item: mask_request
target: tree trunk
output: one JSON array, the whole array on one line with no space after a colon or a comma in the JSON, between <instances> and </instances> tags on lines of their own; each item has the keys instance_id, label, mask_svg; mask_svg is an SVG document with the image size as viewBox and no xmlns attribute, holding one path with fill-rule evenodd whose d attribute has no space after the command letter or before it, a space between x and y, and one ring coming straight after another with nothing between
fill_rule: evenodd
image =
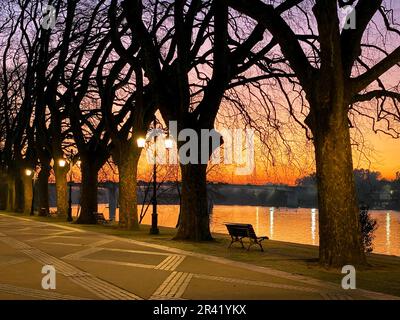
<instances>
[{"instance_id":1,"label":"tree trunk","mask_svg":"<svg viewBox=\"0 0 400 320\"><path fill-rule=\"evenodd\" d=\"M23 181L20 175L17 175L15 181L15 206L14 211L19 213L23 213L24 211L24 190Z\"/></svg>"},{"instance_id":2,"label":"tree trunk","mask_svg":"<svg viewBox=\"0 0 400 320\"><path fill-rule=\"evenodd\" d=\"M51 171L50 165L42 163L40 171L38 175L37 187L38 189L38 202L39 216L47 216L49 213L49 191L48 182L50 175L50 169Z\"/></svg>"},{"instance_id":3,"label":"tree trunk","mask_svg":"<svg viewBox=\"0 0 400 320\"><path fill-rule=\"evenodd\" d=\"M99 169L95 163L89 159L82 159L81 170L82 179L81 186L81 212L77 220L77 224L96 224L96 219L93 212L97 212L98 208L97 198L98 182L98 173Z\"/></svg>"},{"instance_id":4,"label":"tree trunk","mask_svg":"<svg viewBox=\"0 0 400 320\"><path fill-rule=\"evenodd\" d=\"M137 169L140 156L140 149L133 145L132 141L128 142L129 147L122 149L126 150L119 158L119 162L118 166L119 172L119 227L130 230L139 230L139 222L137 206Z\"/></svg>"},{"instance_id":5,"label":"tree trunk","mask_svg":"<svg viewBox=\"0 0 400 320\"><path fill-rule=\"evenodd\" d=\"M209 216L207 202L207 192L206 175L207 165L199 164L188 164L186 165L181 165L182 179L182 191L181 214L181 219L175 239L180 240L207 241L212 240L209 224Z\"/></svg>"},{"instance_id":6,"label":"tree trunk","mask_svg":"<svg viewBox=\"0 0 400 320\"><path fill-rule=\"evenodd\" d=\"M326 108L319 108L315 120L314 140L316 159L318 190L320 248L319 253L320 263L327 266L340 267L348 264L357 265L365 264L366 260L362 243L361 231L359 219L359 212L353 170L349 125L347 115L347 107L334 108L330 106Z\"/></svg>"},{"instance_id":7,"label":"tree trunk","mask_svg":"<svg viewBox=\"0 0 400 320\"><path fill-rule=\"evenodd\" d=\"M29 215L31 211L33 194L32 183L32 178L31 176L27 176L23 173L22 172L22 177L23 189L24 205L23 212L25 215Z\"/></svg>"},{"instance_id":8,"label":"tree trunk","mask_svg":"<svg viewBox=\"0 0 400 320\"><path fill-rule=\"evenodd\" d=\"M57 215L59 216L66 217L68 212L68 199L67 172L67 168L60 168L59 166L55 166L54 171L55 171L56 185L56 191L57 211Z\"/></svg>"},{"instance_id":9,"label":"tree trunk","mask_svg":"<svg viewBox=\"0 0 400 320\"><path fill-rule=\"evenodd\" d=\"M6 210L7 204L7 180L6 175L0 174L0 210Z\"/></svg>"},{"instance_id":10,"label":"tree trunk","mask_svg":"<svg viewBox=\"0 0 400 320\"><path fill-rule=\"evenodd\" d=\"M12 173L8 173L7 178L7 198L6 211L13 212L15 209L15 178L13 174Z\"/></svg>"}]
</instances>

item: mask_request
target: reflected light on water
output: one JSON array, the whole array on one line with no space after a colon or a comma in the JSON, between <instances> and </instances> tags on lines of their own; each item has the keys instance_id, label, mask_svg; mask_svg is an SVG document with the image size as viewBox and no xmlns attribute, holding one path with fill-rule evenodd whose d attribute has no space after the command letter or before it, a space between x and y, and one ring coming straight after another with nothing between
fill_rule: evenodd
<instances>
[{"instance_id":1,"label":"reflected light on water","mask_svg":"<svg viewBox=\"0 0 400 320\"><path fill-rule=\"evenodd\" d=\"M389 254L390 254L391 242L390 243L391 227L391 219L390 212L387 212L386 215L386 253Z\"/></svg>"},{"instance_id":2,"label":"reflected light on water","mask_svg":"<svg viewBox=\"0 0 400 320\"><path fill-rule=\"evenodd\" d=\"M274 212L275 208L273 207L272 206L269 210L270 220L270 234L269 238L272 239L274 238Z\"/></svg>"},{"instance_id":3,"label":"reflected light on water","mask_svg":"<svg viewBox=\"0 0 400 320\"><path fill-rule=\"evenodd\" d=\"M255 225L256 229L256 233L260 232L259 231L259 207L256 207L256 227Z\"/></svg>"},{"instance_id":4,"label":"reflected light on water","mask_svg":"<svg viewBox=\"0 0 400 320\"><path fill-rule=\"evenodd\" d=\"M316 209L314 208L312 209L311 210L311 232L312 244L315 245L316 243Z\"/></svg>"}]
</instances>

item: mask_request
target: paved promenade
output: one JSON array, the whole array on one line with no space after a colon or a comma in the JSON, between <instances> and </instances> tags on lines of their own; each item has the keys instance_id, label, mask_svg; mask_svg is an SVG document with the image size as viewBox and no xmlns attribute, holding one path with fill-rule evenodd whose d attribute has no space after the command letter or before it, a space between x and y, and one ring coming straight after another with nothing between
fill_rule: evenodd
<instances>
[{"instance_id":1,"label":"paved promenade","mask_svg":"<svg viewBox=\"0 0 400 320\"><path fill-rule=\"evenodd\" d=\"M292 274L209 256L97 233L84 231L73 227L64 226L0 214L0 299L103 299L107 300L174 299L222 299L226 300L239 299L338 299L342 300L361 299L385 299L394 297L363 290L345 291L338 285ZM43 265L53 265L56 270L56 290L44 290L41 285L44 276L41 272Z\"/></svg>"}]
</instances>

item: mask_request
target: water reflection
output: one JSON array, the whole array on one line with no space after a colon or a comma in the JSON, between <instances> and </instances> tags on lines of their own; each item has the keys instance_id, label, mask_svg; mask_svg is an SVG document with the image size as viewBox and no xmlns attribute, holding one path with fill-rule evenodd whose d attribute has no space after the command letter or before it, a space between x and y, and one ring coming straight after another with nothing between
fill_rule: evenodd
<instances>
[{"instance_id":1,"label":"water reflection","mask_svg":"<svg viewBox=\"0 0 400 320\"><path fill-rule=\"evenodd\" d=\"M260 232L259 231L259 207L256 207L256 223L255 227L256 229L256 233Z\"/></svg>"},{"instance_id":2,"label":"water reflection","mask_svg":"<svg viewBox=\"0 0 400 320\"><path fill-rule=\"evenodd\" d=\"M269 210L270 222L270 234L269 238L272 239L274 239L274 212L275 208L273 207L272 206Z\"/></svg>"},{"instance_id":3,"label":"water reflection","mask_svg":"<svg viewBox=\"0 0 400 320\"><path fill-rule=\"evenodd\" d=\"M315 245L316 243L316 209L314 208L312 209L311 210L311 232L312 244Z\"/></svg>"},{"instance_id":4,"label":"water reflection","mask_svg":"<svg viewBox=\"0 0 400 320\"><path fill-rule=\"evenodd\" d=\"M213 211L211 218L211 232L228 233L224 224L226 222L249 223L253 225L258 235L262 236L266 235L272 239L276 240L314 245L318 245L319 241L318 214L318 209L308 209L300 208L296 209L265 207L243 206L225 206L215 205ZM400 212L392 211L371 211L371 217L377 220L378 227L375 233L374 246L374 252L378 253L389 254L400 256ZM158 208L159 216L159 224L162 226L175 227L178 217L179 207L175 205L167 206L161 204ZM143 224L151 224L151 209L143 220ZM106 218L108 218L108 209L104 206L99 205L99 212L103 212ZM75 206L72 214L76 215L77 208Z\"/></svg>"},{"instance_id":5,"label":"water reflection","mask_svg":"<svg viewBox=\"0 0 400 320\"><path fill-rule=\"evenodd\" d=\"M391 224L391 219L390 212L387 212L386 215L386 253L389 254L390 254L391 242L390 244Z\"/></svg>"}]
</instances>

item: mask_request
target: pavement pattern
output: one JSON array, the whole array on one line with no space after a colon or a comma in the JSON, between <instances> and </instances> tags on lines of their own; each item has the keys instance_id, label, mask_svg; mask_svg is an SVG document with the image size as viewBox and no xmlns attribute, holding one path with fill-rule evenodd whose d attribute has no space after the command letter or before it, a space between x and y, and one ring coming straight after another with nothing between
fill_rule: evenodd
<instances>
[{"instance_id":1,"label":"pavement pattern","mask_svg":"<svg viewBox=\"0 0 400 320\"><path fill-rule=\"evenodd\" d=\"M392 296L360 289L354 290L343 290L340 285L272 269L233 261L227 259L190 252L164 246L87 231L72 227L36 221L24 218L0 214L0 300L140 300L144 299L163 300L201 299L208 300L249 300L256 299L265 300L288 299L323 300L394 299L400 298ZM54 266L56 273L56 290L44 290L41 284L44 276L41 272L44 265Z\"/></svg>"}]
</instances>

